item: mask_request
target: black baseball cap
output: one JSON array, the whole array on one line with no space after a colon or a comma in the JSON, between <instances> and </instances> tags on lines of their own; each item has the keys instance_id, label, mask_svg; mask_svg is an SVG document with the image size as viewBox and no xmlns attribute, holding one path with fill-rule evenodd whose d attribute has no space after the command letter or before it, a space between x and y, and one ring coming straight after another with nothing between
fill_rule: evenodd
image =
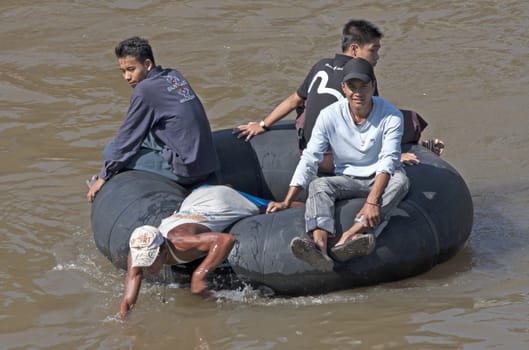
<instances>
[{"instance_id":1,"label":"black baseball cap","mask_svg":"<svg viewBox=\"0 0 529 350\"><path fill-rule=\"evenodd\" d=\"M365 83L369 83L370 81L375 80L375 77L372 65L366 60L361 58L351 58L345 65L343 69L344 77L342 81L343 83L352 79L359 79Z\"/></svg>"}]
</instances>

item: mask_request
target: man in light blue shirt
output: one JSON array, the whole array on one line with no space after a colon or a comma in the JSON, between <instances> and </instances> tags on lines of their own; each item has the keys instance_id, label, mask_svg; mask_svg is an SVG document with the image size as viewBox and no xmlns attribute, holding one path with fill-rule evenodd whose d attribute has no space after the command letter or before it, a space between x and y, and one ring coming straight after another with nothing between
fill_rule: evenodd
<instances>
[{"instance_id":1,"label":"man in light blue shirt","mask_svg":"<svg viewBox=\"0 0 529 350\"><path fill-rule=\"evenodd\" d=\"M313 129L312 136L300 159L291 181L289 190L283 202L271 202L266 212L273 212L290 207L294 198L302 188L308 187L308 195L305 214L306 230L314 239L296 237L291 241L291 248L294 255L321 270L331 270L334 264L327 252L327 237L335 234L334 213L336 200L359 197L367 197L364 205L356 215L355 224L343 233L340 239L331 250L331 254L335 260L346 261L354 256L369 255L375 247L375 232L379 233L382 223L389 219L389 214L405 196L409 187L409 181L400 164L400 144L403 132L402 114L399 109L380 97L373 96L376 86L373 68L369 62L360 58L353 58L345 65L342 87L346 98L334 103L322 110ZM333 152L336 176L315 178L319 163L330 145Z\"/></svg>"}]
</instances>

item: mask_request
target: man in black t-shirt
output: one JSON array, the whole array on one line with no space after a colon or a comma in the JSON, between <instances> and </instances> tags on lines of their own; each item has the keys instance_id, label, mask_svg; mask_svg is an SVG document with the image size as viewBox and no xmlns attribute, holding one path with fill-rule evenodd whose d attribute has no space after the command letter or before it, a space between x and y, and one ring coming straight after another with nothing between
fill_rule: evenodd
<instances>
[{"instance_id":1,"label":"man in black t-shirt","mask_svg":"<svg viewBox=\"0 0 529 350\"><path fill-rule=\"evenodd\" d=\"M356 57L366 59L375 68L379 58L378 52L381 47L382 32L373 24L365 20L358 20L352 19L345 24L342 31L342 53L336 54L334 58L326 58L319 61L314 65L297 91L282 101L269 115L259 122L250 122L244 125L239 125L236 129L240 137L248 141L254 136L264 133L272 125L285 117L294 110L298 111L296 126L298 130L299 146L300 150L304 149L310 138L314 124L321 110L331 104L343 98L341 84L343 77L343 67L351 58ZM405 125L410 124L414 129L405 128L405 135L413 135L413 142L418 142L422 130L427 124L422 118L412 111L403 111L405 118ZM333 173L334 168L332 158L329 151L320 165L320 171L324 173ZM412 153L402 153L401 162L405 164L417 164L420 160ZM440 140L428 140L434 146L444 146ZM378 88L376 86L374 95L378 97ZM435 152L435 147L428 147Z\"/></svg>"},{"instance_id":2,"label":"man in black t-shirt","mask_svg":"<svg viewBox=\"0 0 529 350\"><path fill-rule=\"evenodd\" d=\"M304 108L304 122L302 143L308 142L316 119L323 108L343 98L341 84L343 77L343 66L353 57L363 58L375 67L379 57L378 52L381 46L380 41L383 35L375 25L365 20L351 20L345 24L342 33L342 53L336 54L334 58L326 58L319 61L314 65L301 85L295 92L284 100L265 118L260 123L252 122L237 127L241 137L246 137L246 141L254 136L265 132L268 127L280 120L297 108ZM375 96L379 91L375 90Z\"/></svg>"}]
</instances>

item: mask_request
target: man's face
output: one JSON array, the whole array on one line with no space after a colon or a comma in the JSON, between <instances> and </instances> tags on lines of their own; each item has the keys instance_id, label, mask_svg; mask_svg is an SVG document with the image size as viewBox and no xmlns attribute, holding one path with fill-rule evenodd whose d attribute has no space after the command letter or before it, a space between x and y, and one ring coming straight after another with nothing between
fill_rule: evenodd
<instances>
[{"instance_id":1,"label":"man's face","mask_svg":"<svg viewBox=\"0 0 529 350\"><path fill-rule=\"evenodd\" d=\"M375 85L373 81L366 83L359 79L352 79L342 84L342 88L344 92L345 96L349 101L351 107L356 108L368 107L374 93Z\"/></svg>"},{"instance_id":2,"label":"man's face","mask_svg":"<svg viewBox=\"0 0 529 350\"><path fill-rule=\"evenodd\" d=\"M364 46L356 46L353 51L356 57L362 58L366 60L374 67L375 67L379 58L378 50L379 51L381 47L380 40L376 40L375 42L363 45Z\"/></svg>"},{"instance_id":3,"label":"man's face","mask_svg":"<svg viewBox=\"0 0 529 350\"><path fill-rule=\"evenodd\" d=\"M118 59L119 66L123 77L132 88L135 88L138 83L146 78L148 73L152 68L153 65L150 59L146 59L144 63L140 63L135 57L131 56L126 56Z\"/></svg>"},{"instance_id":4,"label":"man's face","mask_svg":"<svg viewBox=\"0 0 529 350\"><path fill-rule=\"evenodd\" d=\"M146 273L152 276L156 276L161 270L164 264L163 257L160 255L163 255L159 253L157 257L151 266L143 268Z\"/></svg>"}]
</instances>

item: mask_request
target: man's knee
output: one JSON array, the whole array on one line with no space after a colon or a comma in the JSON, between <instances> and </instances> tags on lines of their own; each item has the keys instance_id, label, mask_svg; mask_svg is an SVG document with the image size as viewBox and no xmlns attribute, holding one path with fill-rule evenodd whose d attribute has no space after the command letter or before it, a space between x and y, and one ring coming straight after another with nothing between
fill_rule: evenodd
<instances>
[{"instance_id":1,"label":"man's knee","mask_svg":"<svg viewBox=\"0 0 529 350\"><path fill-rule=\"evenodd\" d=\"M395 193L396 196L399 197L399 194L404 195L408 193L410 187L410 183L409 179L405 173L400 171L396 171L393 175L388 186L389 192Z\"/></svg>"},{"instance_id":2,"label":"man's knee","mask_svg":"<svg viewBox=\"0 0 529 350\"><path fill-rule=\"evenodd\" d=\"M406 193L407 193L410 187L410 181L406 174L403 172L400 171L395 173L396 179L399 187Z\"/></svg>"},{"instance_id":3,"label":"man's knee","mask_svg":"<svg viewBox=\"0 0 529 350\"><path fill-rule=\"evenodd\" d=\"M311 181L309 185L309 190L308 188L309 193L320 193L322 192L326 193L330 193L331 191L331 187L326 177L318 177Z\"/></svg>"}]
</instances>

